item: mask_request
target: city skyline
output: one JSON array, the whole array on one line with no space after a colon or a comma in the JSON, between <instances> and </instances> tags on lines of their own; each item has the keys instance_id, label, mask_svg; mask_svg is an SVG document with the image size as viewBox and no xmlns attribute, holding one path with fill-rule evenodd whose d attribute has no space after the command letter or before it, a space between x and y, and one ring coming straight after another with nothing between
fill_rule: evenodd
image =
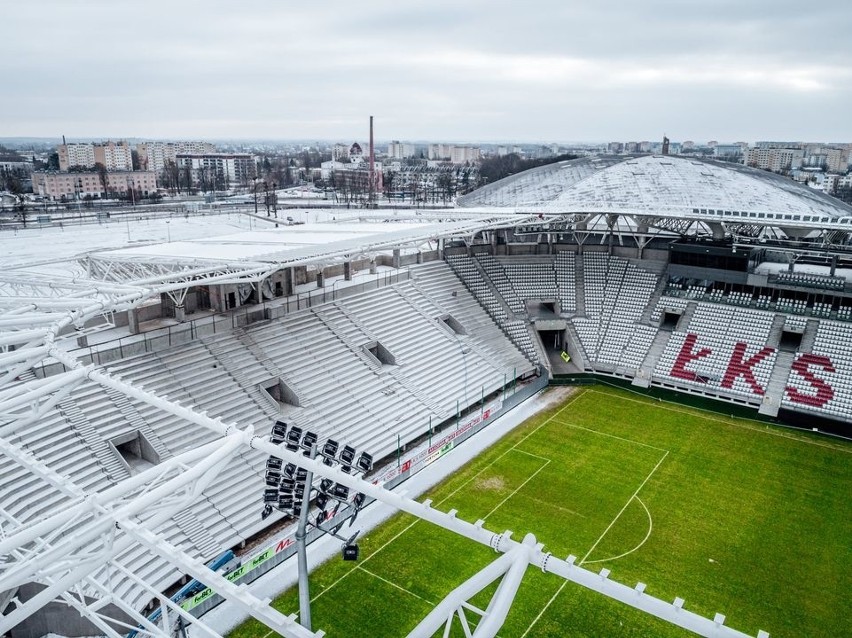
<instances>
[{"instance_id":1,"label":"city skyline","mask_svg":"<svg viewBox=\"0 0 852 638\"><path fill-rule=\"evenodd\" d=\"M587 4L538 2L532 5L436 2L417 7L382 2L324 4L322 8L271 4L242 11L227 2L127 5L92 1L83 7L52 1L8 9L0 62L5 86L0 98L0 137L195 139L364 139L368 114L376 117L378 139L419 141L536 142L670 139L725 142L779 139L838 141L852 139L847 107L852 103L852 52L841 44L852 23L852 7L832 1L804 9L794 2L733 2L722 0L694 6L667 2Z\"/></svg>"}]
</instances>

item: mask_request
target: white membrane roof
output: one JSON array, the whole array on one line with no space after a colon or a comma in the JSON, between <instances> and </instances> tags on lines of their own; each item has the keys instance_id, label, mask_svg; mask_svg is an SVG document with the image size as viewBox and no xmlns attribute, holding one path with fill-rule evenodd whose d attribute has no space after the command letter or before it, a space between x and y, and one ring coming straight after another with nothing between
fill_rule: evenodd
<instances>
[{"instance_id":1,"label":"white membrane roof","mask_svg":"<svg viewBox=\"0 0 852 638\"><path fill-rule=\"evenodd\" d=\"M726 220L755 221L820 223L835 222L843 218L852 218L852 207L823 193L806 187L781 176L735 164L671 156L622 157L584 158L533 169L505 179L463 198L459 203L463 206L539 206L547 212L582 213L612 213L706 219L715 216Z\"/></svg>"}]
</instances>

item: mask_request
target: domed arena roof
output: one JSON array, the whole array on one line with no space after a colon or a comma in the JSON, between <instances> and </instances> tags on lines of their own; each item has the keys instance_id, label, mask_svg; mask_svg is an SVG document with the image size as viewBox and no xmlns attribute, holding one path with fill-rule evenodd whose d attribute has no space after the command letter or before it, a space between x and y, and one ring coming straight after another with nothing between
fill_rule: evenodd
<instances>
[{"instance_id":1,"label":"domed arena roof","mask_svg":"<svg viewBox=\"0 0 852 638\"><path fill-rule=\"evenodd\" d=\"M797 222L837 222L845 217L852 222L852 207L821 192L810 189L781 176L735 164L670 156L646 156L622 157L605 156L567 161L536 168L504 179L461 198L459 206L540 207L544 212L561 213L581 212L706 218L715 215L729 219L738 217L756 221Z\"/></svg>"}]
</instances>

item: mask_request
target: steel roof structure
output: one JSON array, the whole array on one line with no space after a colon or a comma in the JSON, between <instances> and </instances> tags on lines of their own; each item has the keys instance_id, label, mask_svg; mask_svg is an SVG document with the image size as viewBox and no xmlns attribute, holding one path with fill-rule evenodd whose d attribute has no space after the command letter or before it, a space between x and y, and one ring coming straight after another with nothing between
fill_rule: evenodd
<instances>
[{"instance_id":1,"label":"steel roof structure","mask_svg":"<svg viewBox=\"0 0 852 638\"><path fill-rule=\"evenodd\" d=\"M671 156L647 156L591 157L557 163L529 170L487 186L461 198L458 205L471 212L507 208L520 213L540 213L546 216L571 216L574 222L586 223L599 216L622 216L631 218L637 227L655 226L684 233L700 224L711 230L717 235L751 229L751 235L764 228L780 228L790 235L835 231L852 232L852 206L781 176L731 163Z\"/></svg>"},{"instance_id":2,"label":"steel roof structure","mask_svg":"<svg viewBox=\"0 0 852 638\"><path fill-rule=\"evenodd\" d=\"M172 620L181 615L207 637L218 638L218 634L122 566L115 557L133 545L147 548L208 585L283 636L319 636L215 573L153 531L158 523L187 507L240 450L256 449L300 465L387 504L496 550L502 556L452 593L410 635L431 636L475 594L499 578L503 580L473 636L496 636L527 567L532 565L705 636L741 637L746 635L724 626L724 616L707 619L682 609L683 601L665 602L644 593L644 584L628 587L548 553L530 536L520 543L479 523L462 522L453 512L443 512L272 444L249 427L208 417L92 366L85 366L69 354L63 340L79 335L88 321L135 307L162 294L177 294L199 284L257 282L285 267L333 264L360 256L454 238L470 239L480 232L550 220L578 227L596 216L631 216L638 227L668 219L689 223L776 222L811 229L850 228L852 208L782 186L773 176L756 176L750 170L667 157L585 159L537 169L491 186L463 200L469 207L452 211L433 211L410 223L364 232L341 226L336 235L308 237L316 227L281 233L271 230L195 241L95 252L81 257L86 275L48 276L36 272L8 271L0 275L0 451L49 489L65 494L64 505L43 520L16 520L0 509L0 611L0 633L4 633L55 599L78 610L106 635L116 638L124 634L104 612L105 604L116 605L146 636L170 636ZM31 426L86 379L188 421L219 436L210 444L168 459L101 492L87 494L12 440L15 432ZM161 625L155 625L110 589L113 574L136 579L164 609ZM46 358L64 364L66 372L40 379L26 372ZM35 582L44 588L24 603L13 598L16 587Z\"/></svg>"}]
</instances>

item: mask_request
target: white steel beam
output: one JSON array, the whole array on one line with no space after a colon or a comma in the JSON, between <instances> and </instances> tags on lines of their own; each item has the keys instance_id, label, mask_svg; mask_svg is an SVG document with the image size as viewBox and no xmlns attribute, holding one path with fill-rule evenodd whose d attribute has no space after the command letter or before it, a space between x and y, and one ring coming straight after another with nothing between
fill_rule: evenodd
<instances>
[{"instance_id":1,"label":"white steel beam","mask_svg":"<svg viewBox=\"0 0 852 638\"><path fill-rule=\"evenodd\" d=\"M199 560L188 556L181 550L139 523L129 520L119 520L118 524L130 535L151 551L164 557L197 580L206 584L217 592L236 604L246 612L280 634L289 638L320 638L326 634L322 631L313 632L299 625L294 615L288 617L271 607L268 600L262 600L249 593L245 587L236 585L217 573L212 571Z\"/></svg>"}]
</instances>

